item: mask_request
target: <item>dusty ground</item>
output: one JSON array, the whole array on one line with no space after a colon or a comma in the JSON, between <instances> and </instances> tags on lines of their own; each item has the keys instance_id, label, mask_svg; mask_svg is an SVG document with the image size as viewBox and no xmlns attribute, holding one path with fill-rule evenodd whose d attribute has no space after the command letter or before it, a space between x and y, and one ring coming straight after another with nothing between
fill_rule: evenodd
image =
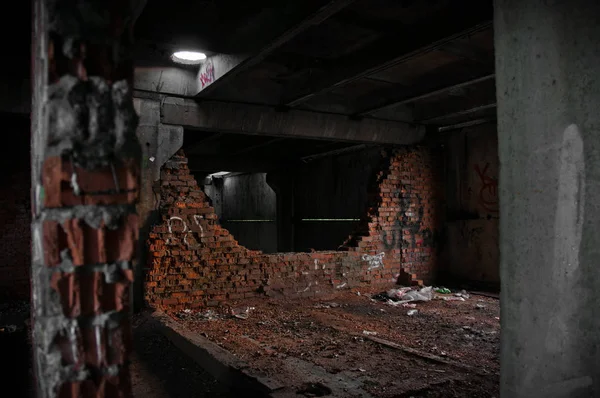
<instances>
[{"instance_id":1,"label":"dusty ground","mask_svg":"<svg viewBox=\"0 0 600 398\"><path fill-rule=\"evenodd\" d=\"M334 379L352 381L344 395L349 397L371 395L377 397L498 397L499 367L499 303L497 299L473 295L464 302L435 300L417 303L418 314L412 316L406 315L410 308L395 307L352 292L345 292L324 299L316 300L284 300L262 299L247 301L219 314L208 312L179 314L176 319L194 332L202 334L247 362L268 377L298 388L304 383L306 374L325 370L319 378L325 386ZM242 313L241 317L232 317L229 313ZM249 307L248 315L245 320L244 310Z\"/></svg>"}]
</instances>

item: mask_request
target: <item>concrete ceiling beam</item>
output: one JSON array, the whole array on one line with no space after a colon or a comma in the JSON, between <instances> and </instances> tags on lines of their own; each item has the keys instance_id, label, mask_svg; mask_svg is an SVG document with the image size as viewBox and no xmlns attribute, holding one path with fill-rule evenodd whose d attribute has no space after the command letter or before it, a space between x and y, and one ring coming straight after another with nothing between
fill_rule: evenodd
<instances>
[{"instance_id":1,"label":"concrete ceiling beam","mask_svg":"<svg viewBox=\"0 0 600 398\"><path fill-rule=\"evenodd\" d=\"M267 37L267 44L255 53L234 55L220 54L210 57L200 68L197 79L198 85L197 94L204 98L213 92L219 87L227 83L244 71L262 61L275 51L313 26L319 24L355 1L356 0L331 0L316 10L306 10L305 2L297 2L298 9L289 20L282 21L281 15L275 15L271 18L274 23L261 23L269 30L265 32L254 33L250 36ZM243 29L237 36L243 35L246 40L249 35ZM274 33L272 24L276 26Z\"/></svg>"},{"instance_id":2,"label":"concrete ceiling beam","mask_svg":"<svg viewBox=\"0 0 600 398\"><path fill-rule=\"evenodd\" d=\"M243 134L330 140L352 142L406 145L417 143L424 138L426 128L406 123L368 118L353 120L344 115L297 110L291 110L280 112L268 106L208 101L198 102L187 99L168 97L161 104L161 122L165 124L180 125L185 128L209 131Z\"/></svg>"},{"instance_id":3,"label":"concrete ceiling beam","mask_svg":"<svg viewBox=\"0 0 600 398\"><path fill-rule=\"evenodd\" d=\"M134 71L134 89L140 91L157 93L176 96L190 97L195 95L196 91L196 72L187 68L175 67L141 67L137 66Z\"/></svg>"},{"instance_id":4,"label":"concrete ceiling beam","mask_svg":"<svg viewBox=\"0 0 600 398\"><path fill-rule=\"evenodd\" d=\"M427 99L488 81L493 80L495 76L493 73L485 73L478 72L479 77L471 78L472 72L466 71L456 73L468 76L467 78L453 74L452 78L460 81L448 84L448 79L445 75L443 78L433 79L429 78L428 81L424 81L414 87L402 87L396 85L386 89L387 92L381 92L370 94L365 98L359 99L359 102L370 104L356 111L356 115L363 116L391 108Z\"/></svg>"},{"instance_id":5,"label":"concrete ceiling beam","mask_svg":"<svg viewBox=\"0 0 600 398\"><path fill-rule=\"evenodd\" d=\"M206 172L211 173L220 171L239 172L267 172L293 166L296 162L294 162L288 158L260 158L252 156L240 156L206 155L198 156L188 155L188 167L193 172Z\"/></svg>"},{"instance_id":6,"label":"concrete ceiling beam","mask_svg":"<svg viewBox=\"0 0 600 398\"><path fill-rule=\"evenodd\" d=\"M466 0L461 6L455 7L442 14L428 20L426 26L420 25L413 30L405 30L392 35L386 35L365 48L354 53L350 57L334 61L328 66L323 74L307 82L302 82L301 87L289 88L291 93L282 99L281 103L290 106L296 106L318 95L326 93L337 87L344 85L405 62L432 51L443 47L456 40L490 28L493 14L491 5L486 2ZM469 12L464 11L468 5Z\"/></svg>"}]
</instances>

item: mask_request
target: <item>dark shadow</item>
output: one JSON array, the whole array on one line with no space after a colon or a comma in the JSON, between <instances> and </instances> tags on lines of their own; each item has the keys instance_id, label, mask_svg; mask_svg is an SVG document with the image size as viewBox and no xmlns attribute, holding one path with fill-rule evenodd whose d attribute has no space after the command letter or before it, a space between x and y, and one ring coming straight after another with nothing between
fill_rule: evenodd
<instances>
[{"instance_id":1,"label":"dark shadow","mask_svg":"<svg viewBox=\"0 0 600 398\"><path fill-rule=\"evenodd\" d=\"M138 250L138 262L136 266L133 287L133 300L134 312L139 312L144 308L145 304L144 300L145 270L147 266L148 259L150 252L147 242L151 230L154 225L160 221L160 214L159 210L154 210L149 212L145 222L139 231Z\"/></svg>"},{"instance_id":2,"label":"dark shadow","mask_svg":"<svg viewBox=\"0 0 600 398\"><path fill-rule=\"evenodd\" d=\"M6 391L10 397L19 398L34 398L34 387L33 370L32 349L30 335L30 331L28 326L29 314L29 304L25 301L12 301L0 304L0 353L2 353L0 364L0 373L4 381L2 385L4 391Z\"/></svg>"},{"instance_id":3,"label":"dark shadow","mask_svg":"<svg viewBox=\"0 0 600 398\"><path fill-rule=\"evenodd\" d=\"M136 382L152 385L159 384L170 398L194 398L198 397L231 398L240 395L227 392L231 386L225 386L219 383L208 373L188 356L175 346L163 335L154 322L139 318L134 321L133 333L134 337L134 355L135 359L132 364L132 374L142 374L139 380L133 379L134 387L134 393L145 386L136 386ZM152 377L156 380L147 380ZM141 367L144 371L140 372Z\"/></svg>"},{"instance_id":4,"label":"dark shadow","mask_svg":"<svg viewBox=\"0 0 600 398\"><path fill-rule=\"evenodd\" d=\"M337 250L346 251L352 248L357 247L362 237L369 236L369 228L368 224L372 222L372 217L376 216L379 208L382 203L382 199L379 193L379 186L380 182L386 179L390 172L390 164L393 148L391 147L382 147L381 150L382 155L378 164L367 186L368 196L366 207L356 228L344 243L337 248Z\"/></svg>"}]
</instances>

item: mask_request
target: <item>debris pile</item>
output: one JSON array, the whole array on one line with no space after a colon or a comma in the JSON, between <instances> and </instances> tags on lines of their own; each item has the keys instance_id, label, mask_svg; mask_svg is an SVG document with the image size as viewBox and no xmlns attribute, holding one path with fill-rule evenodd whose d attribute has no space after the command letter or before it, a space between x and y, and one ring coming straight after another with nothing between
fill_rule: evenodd
<instances>
[{"instance_id":1,"label":"debris pile","mask_svg":"<svg viewBox=\"0 0 600 398\"><path fill-rule=\"evenodd\" d=\"M372 300L382 301L389 305L396 306L400 306L408 308L415 308L417 305L411 302L418 302L429 301L433 299L440 299L446 301L464 301L470 298L470 295L464 290L454 293L450 289L443 287L438 287L436 288L429 286L420 288L402 287L388 290L388 291L371 296Z\"/></svg>"}]
</instances>

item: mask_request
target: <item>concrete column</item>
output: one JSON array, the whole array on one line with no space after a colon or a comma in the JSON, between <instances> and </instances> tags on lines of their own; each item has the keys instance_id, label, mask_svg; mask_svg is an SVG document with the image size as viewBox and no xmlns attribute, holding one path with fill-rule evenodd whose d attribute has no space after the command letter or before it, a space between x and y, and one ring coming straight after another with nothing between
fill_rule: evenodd
<instances>
[{"instance_id":1,"label":"concrete column","mask_svg":"<svg viewBox=\"0 0 600 398\"><path fill-rule=\"evenodd\" d=\"M500 172L501 323L501 396L509 398L532 397L600 397L600 71L600 2L593 0L495 0L495 33Z\"/></svg>"},{"instance_id":2,"label":"concrete column","mask_svg":"<svg viewBox=\"0 0 600 398\"><path fill-rule=\"evenodd\" d=\"M294 251L295 247L294 219L295 215L294 206L294 172L286 171L288 172L267 173L267 184L276 192L276 212L277 234L277 252L290 252Z\"/></svg>"},{"instance_id":3,"label":"concrete column","mask_svg":"<svg viewBox=\"0 0 600 398\"><path fill-rule=\"evenodd\" d=\"M158 208L160 197L153 187L160 178L160 168L183 146L183 128L179 126L165 126L160 123L160 98L153 99L139 98L134 98L133 102L136 111L139 116L139 122L136 133L141 145L141 172L140 199L137 207L137 211L140 218L140 238L138 244L138 252L133 300L135 311L143 307L143 294L144 270L147 263L148 249L146 243L151 226L157 222L159 217Z\"/></svg>"}]
</instances>

